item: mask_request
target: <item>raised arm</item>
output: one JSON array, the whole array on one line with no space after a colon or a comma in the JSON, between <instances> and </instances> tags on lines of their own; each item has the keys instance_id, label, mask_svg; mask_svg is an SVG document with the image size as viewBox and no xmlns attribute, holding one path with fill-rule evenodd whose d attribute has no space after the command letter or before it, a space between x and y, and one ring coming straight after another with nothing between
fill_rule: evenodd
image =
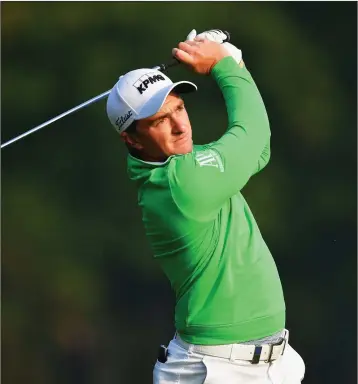
<instances>
[{"instance_id":1,"label":"raised arm","mask_svg":"<svg viewBox=\"0 0 358 384\"><path fill-rule=\"evenodd\" d=\"M180 51L175 51L177 58L193 68L196 72L206 74L210 73L217 83L224 97L228 116L228 129L219 140L206 146L202 150L174 158L170 164L169 175L173 197L180 208L186 214L201 220L211 219L216 216L223 204L231 197L242 189L252 175L260 169L260 159L269 140L270 136L269 122L262 99L254 81L243 63L239 64L230 56L223 56L218 49L219 44L204 40L195 45L179 44Z\"/></svg>"}]
</instances>

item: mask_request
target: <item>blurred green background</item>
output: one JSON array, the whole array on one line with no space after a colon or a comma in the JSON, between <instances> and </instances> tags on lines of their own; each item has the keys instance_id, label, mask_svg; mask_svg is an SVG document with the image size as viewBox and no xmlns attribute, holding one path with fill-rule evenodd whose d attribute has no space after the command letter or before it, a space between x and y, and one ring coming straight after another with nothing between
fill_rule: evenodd
<instances>
[{"instance_id":1,"label":"blurred green background","mask_svg":"<svg viewBox=\"0 0 358 384\"><path fill-rule=\"evenodd\" d=\"M306 384L356 383L356 235L356 188L357 160L356 89L357 45L356 30L357 4L353 2L249 2L175 2L171 3L69 2L1 2L2 101L1 116L3 142L112 87L122 73L141 67L150 67L169 60L172 48L194 27L199 31L214 28L230 30L233 43L242 49L245 62L259 87L268 110L272 132L272 158L268 167L250 181L244 192L276 261L282 279L287 307L287 327L291 332L291 344L306 361ZM34 383L39 384L150 383L158 345L167 342L173 335L174 297L165 278L153 260L141 223L141 214L136 205L136 191L126 174L126 150L105 116L105 101L101 101L2 150L2 383L7 384ZM225 106L213 80L190 73L185 68L177 67L168 74L173 80L188 79L199 85L199 92L185 98L192 122L195 142L199 144L215 140L226 128Z\"/></svg>"}]
</instances>

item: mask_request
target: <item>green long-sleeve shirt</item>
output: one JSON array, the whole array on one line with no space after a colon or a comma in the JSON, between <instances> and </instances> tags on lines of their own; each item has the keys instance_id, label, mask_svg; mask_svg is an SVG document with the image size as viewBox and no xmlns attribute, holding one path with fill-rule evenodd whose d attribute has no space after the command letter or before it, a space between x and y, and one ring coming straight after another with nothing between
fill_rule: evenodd
<instances>
[{"instance_id":1,"label":"green long-sleeve shirt","mask_svg":"<svg viewBox=\"0 0 358 384\"><path fill-rule=\"evenodd\" d=\"M281 284L275 263L262 237L253 215L240 191L252 176L265 166L270 156L269 146L270 130L266 111L258 89L246 68L240 68L233 58L225 57L213 68L212 75L223 93L228 113L228 129L219 140L205 146L195 146L190 154L171 156L164 164L155 164L142 161L131 156L127 157L130 177L138 182L138 199L146 232L152 247L154 256L169 279L176 295L175 325L182 338L188 342L198 344L223 344L258 339L275 333L285 327L285 306Z\"/></svg>"}]
</instances>

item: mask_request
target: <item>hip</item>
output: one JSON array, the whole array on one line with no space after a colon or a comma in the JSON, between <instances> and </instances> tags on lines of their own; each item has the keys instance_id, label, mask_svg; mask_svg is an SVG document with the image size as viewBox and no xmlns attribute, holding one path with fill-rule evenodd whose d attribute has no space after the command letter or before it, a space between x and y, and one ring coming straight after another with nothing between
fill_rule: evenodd
<instances>
[{"instance_id":1,"label":"hip","mask_svg":"<svg viewBox=\"0 0 358 384\"><path fill-rule=\"evenodd\" d=\"M161 359L155 365L153 373L154 384L168 384L172 383L191 384L219 384L223 383L230 384L297 384L301 382L305 373L305 365L301 357L288 343L288 332L277 344L265 344L259 347L248 344L229 344L217 346L203 346L187 343L179 337L174 337L168 346L166 359Z\"/></svg>"}]
</instances>

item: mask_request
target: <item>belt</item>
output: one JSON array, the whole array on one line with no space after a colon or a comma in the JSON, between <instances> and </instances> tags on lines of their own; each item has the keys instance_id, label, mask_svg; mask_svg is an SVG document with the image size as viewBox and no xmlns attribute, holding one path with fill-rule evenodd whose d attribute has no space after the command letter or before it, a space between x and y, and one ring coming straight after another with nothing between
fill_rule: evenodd
<instances>
[{"instance_id":1,"label":"belt","mask_svg":"<svg viewBox=\"0 0 358 384\"><path fill-rule=\"evenodd\" d=\"M224 358L234 360L244 360L249 361L253 364L257 364L260 361L270 362L278 359L284 352L288 339L289 332L285 329L285 335L280 341L274 344L253 345L237 344L215 345L202 345L190 344L181 339L179 334L177 334L175 340L179 346L189 351L211 356Z\"/></svg>"}]
</instances>

